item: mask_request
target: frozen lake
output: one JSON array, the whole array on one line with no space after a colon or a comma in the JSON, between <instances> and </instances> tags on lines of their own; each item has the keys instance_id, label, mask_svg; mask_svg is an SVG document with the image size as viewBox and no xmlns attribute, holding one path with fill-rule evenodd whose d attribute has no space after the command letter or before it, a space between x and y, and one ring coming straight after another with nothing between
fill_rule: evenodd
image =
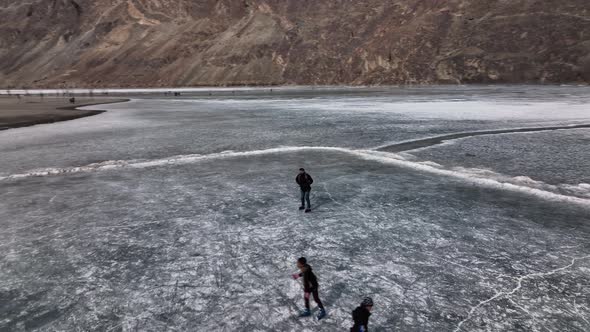
<instances>
[{"instance_id":1,"label":"frozen lake","mask_svg":"<svg viewBox=\"0 0 590 332\"><path fill-rule=\"evenodd\" d=\"M352 325L351 312L367 294L375 299L370 331L589 331L590 323L590 127L590 87L481 87L383 88L319 88L183 90L177 98L151 90L127 103L93 107L109 111L100 115L67 122L0 131L0 331L346 331ZM329 315L320 322L296 317L303 305L301 284L291 279L298 256L306 256L319 278L321 296ZM294 180L298 167L305 167L315 179L312 194L312 214L299 213L299 192Z\"/></svg>"}]
</instances>

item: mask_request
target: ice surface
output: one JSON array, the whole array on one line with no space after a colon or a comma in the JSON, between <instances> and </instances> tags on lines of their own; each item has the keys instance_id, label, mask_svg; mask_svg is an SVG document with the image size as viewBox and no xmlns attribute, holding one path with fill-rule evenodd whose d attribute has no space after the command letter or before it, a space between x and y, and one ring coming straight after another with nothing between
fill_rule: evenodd
<instances>
[{"instance_id":1,"label":"ice surface","mask_svg":"<svg viewBox=\"0 0 590 332\"><path fill-rule=\"evenodd\" d=\"M509 134L478 137L457 140L452 144L410 152L421 159L435 161L450 166L493 169L498 172L514 176L532 176L534 179L556 185L564 184L577 185L581 183L590 183L590 130L586 129L560 131L559 133L548 132Z\"/></svg>"},{"instance_id":2,"label":"ice surface","mask_svg":"<svg viewBox=\"0 0 590 332\"><path fill-rule=\"evenodd\" d=\"M500 291L509 292L518 285L518 277L567 266L573 258L589 255L587 210L549 203L513 193L483 189L456 180L360 160L341 153L305 152L208 160L188 165L174 165L136 170L130 169L74 174L62 177L32 178L6 184L1 197L4 225L2 242L8 253L3 262L2 283L16 289L12 303L23 303L13 312L12 323L36 324L37 316L51 308L57 312L48 329L67 329L75 324L82 329L110 329L120 324L126 330L161 330L168 324L181 331L199 328L219 330L296 330L304 326L317 331L321 327L293 318L301 301L300 286L289 278L296 255L308 255L321 281L321 292L331 315L320 326L328 330L342 330L348 325L349 312L364 294L373 294L377 302L373 325L383 330L452 330L473 306ZM475 320L464 323L469 331L482 322L506 330L516 322L532 328L537 325L514 305L497 306L509 298L530 311L549 311L556 329L581 319L571 314L573 300L584 301L587 260L580 260L575 266L555 273L559 283L539 277L524 280L524 289L481 309ZM313 198L315 209L311 215L300 214L290 166L302 160L306 160L318 183ZM563 307L564 295L545 293L548 288L567 294L568 305ZM512 319L497 321L493 315L509 315ZM546 296L562 302L551 306Z\"/></svg>"},{"instance_id":3,"label":"ice surface","mask_svg":"<svg viewBox=\"0 0 590 332\"><path fill-rule=\"evenodd\" d=\"M423 150L394 154L372 150L384 144L465 131L590 123L586 95L577 88L493 88L460 93L456 88L408 91L404 93L354 89L311 94L291 88L287 96L200 97L173 100L141 98L127 104L109 105L107 114L73 121L0 132L0 331L38 330L157 331L169 330L252 331L343 331L351 326L350 313L363 297L370 294L376 303L371 321L372 331L587 331L590 327L590 197L553 187L562 183L576 184L589 173L573 166L584 152L587 129L474 137ZM320 279L320 293L329 313L321 323L295 317L303 303L301 285L288 277L295 271L294 259L306 255ZM311 214L301 214L294 178L298 167L306 167L315 178ZM561 173L557 185L540 174ZM430 94L441 102L425 102ZM511 110L494 113L496 107Z\"/></svg>"}]
</instances>

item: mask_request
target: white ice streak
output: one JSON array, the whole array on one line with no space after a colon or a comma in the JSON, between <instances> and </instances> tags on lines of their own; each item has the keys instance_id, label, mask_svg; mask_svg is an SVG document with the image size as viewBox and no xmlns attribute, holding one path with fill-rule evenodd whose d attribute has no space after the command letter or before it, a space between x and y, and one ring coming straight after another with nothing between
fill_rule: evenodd
<instances>
[{"instance_id":1,"label":"white ice streak","mask_svg":"<svg viewBox=\"0 0 590 332\"><path fill-rule=\"evenodd\" d=\"M445 169L424 163L409 161L401 159L399 155L394 155L390 153L366 150L350 151L365 160L372 160L383 163L416 170L459 179L472 184L487 188L510 191L537 197L549 201L564 202L571 203L587 207L590 207L590 199L583 198L565 195L527 186L513 183L505 182L500 179L482 177L460 169ZM492 172L488 174L498 174Z\"/></svg>"},{"instance_id":2,"label":"white ice streak","mask_svg":"<svg viewBox=\"0 0 590 332\"><path fill-rule=\"evenodd\" d=\"M452 170L462 173L468 174L471 176L479 178L491 178L504 183L511 183L520 186L524 186L539 189L544 191L564 193L568 196L574 196L586 199L590 199L590 184L585 183L581 183L577 185L571 184L563 184L555 185L546 183L542 181L535 180L527 176L518 176L514 177L492 171L488 169L473 168L453 167Z\"/></svg>"},{"instance_id":3,"label":"white ice streak","mask_svg":"<svg viewBox=\"0 0 590 332\"><path fill-rule=\"evenodd\" d=\"M437 147L453 145L459 142L475 138L473 137L486 136L515 135L531 135L542 132L553 131L572 130L581 125L588 125L585 121L584 123L574 123L559 125L532 127L517 127L506 129L515 132L507 132L499 133L494 131L503 130L505 129L484 129L476 131L464 131L442 135L426 136L421 138L396 141L391 141L372 148L372 150L381 150L392 146L411 143L428 140L434 140L441 139L440 143L427 146L404 150L406 152L411 152L413 153ZM470 135L468 136L453 138L449 138L449 136L456 135L464 135Z\"/></svg>"},{"instance_id":4,"label":"white ice streak","mask_svg":"<svg viewBox=\"0 0 590 332\"><path fill-rule=\"evenodd\" d=\"M511 291L507 292L496 292L496 294L472 307L468 313L467 317L458 323L457 327L455 328L454 332L459 332L461 329L463 324L471 319L476 310L490 302L491 302L499 298L505 297L509 298L517 292L522 288L522 282L527 279L542 278L568 269L575 265L576 261L590 258L590 255L582 256L583 257L571 258L570 264L547 272L542 272L532 273L515 278L517 284Z\"/></svg>"},{"instance_id":5,"label":"white ice streak","mask_svg":"<svg viewBox=\"0 0 590 332\"><path fill-rule=\"evenodd\" d=\"M571 203L590 208L590 199L561 194L529 186L540 182L525 177L509 178L504 178L489 170L469 169L460 168L446 169L441 165L431 162L422 162L410 161L397 154L368 150L357 150L335 147L323 147L303 146L301 147L281 147L259 150L237 152L229 151L204 155L198 154L181 155L165 158L150 160L114 160L77 167L55 168L46 168L20 174L16 174L0 177L0 181L5 180L15 180L34 177L103 171L124 168L145 168L172 165L180 165L212 160L298 152L329 152L344 153L361 159L404 168L458 179L481 187L516 192L550 201ZM590 184L581 184L575 188L582 190L589 190Z\"/></svg>"},{"instance_id":6,"label":"white ice streak","mask_svg":"<svg viewBox=\"0 0 590 332\"><path fill-rule=\"evenodd\" d=\"M38 177L70 174L112 170L122 168L146 168L170 165L178 165L189 164L209 160L232 158L254 156L293 152L310 151L324 151L347 152L350 150L340 148L320 147L279 147L262 150L245 151L241 152L227 151L203 155L197 154L180 155L164 158L149 160L136 159L134 160L113 160L81 166L57 168L46 168L33 170L25 173L8 175L0 177L0 181L5 180L15 180L33 177Z\"/></svg>"}]
</instances>

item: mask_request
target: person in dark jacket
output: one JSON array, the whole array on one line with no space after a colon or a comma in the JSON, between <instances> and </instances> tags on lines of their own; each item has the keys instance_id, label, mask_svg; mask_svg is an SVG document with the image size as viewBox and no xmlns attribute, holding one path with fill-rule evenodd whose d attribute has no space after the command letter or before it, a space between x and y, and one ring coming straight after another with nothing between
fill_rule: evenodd
<instances>
[{"instance_id":1,"label":"person in dark jacket","mask_svg":"<svg viewBox=\"0 0 590 332\"><path fill-rule=\"evenodd\" d=\"M368 332L368 322L371 315L371 311L373 306L373 301L371 297L366 297L362 302L360 306L355 309L352 313L354 324L350 331L353 332Z\"/></svg>"},{"instance_id":2,"label":"person in dark jacket","mask_svg":"<svg viewBox=\"0 0 590 332\"><path fill-rule=\"evenodd\" d=\"M301 203L300 210L305 210L306 213L311 212L310 196L311 188L311 184L313 184L313 180L311 176L307 173L306 173L304 168L300 168L299 173L296 178L296 183L300 186L301 192ZM307 203L307 210L305 206L306 201Z\"/></svg>"},{"instance_id":3,"label":"person in dark jacket","mask_svg":"<svg viewBox=\"0 0 590 332\"><path fill-rule=\"evenodd\" d=\"M309 300L311 295L313 295L314 300L319 308L320 310L317 316L318 320L326 316L325 310L323 305L319 297L318 291L319 285L316 277L312 270L311 266L307 264L307 261L305 257L300 257L297 262L297 266L301 273L296 273L292 275L293 279L303 278L304 296L305 309L300 313L300 317L306 317L311 315L310 308L310 304Z\"/></svg>"}]
</instances>

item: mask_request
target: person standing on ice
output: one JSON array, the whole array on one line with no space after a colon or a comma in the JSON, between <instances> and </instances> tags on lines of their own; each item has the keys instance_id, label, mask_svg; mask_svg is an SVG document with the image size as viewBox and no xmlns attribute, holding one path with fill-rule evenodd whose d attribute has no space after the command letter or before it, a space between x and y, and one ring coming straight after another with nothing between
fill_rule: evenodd
<instances>
[{"instance_id":1,"label":"person standing on ice","mask_svg":"<svg viewBox=\"0 0 590 332\"><path fill-rule=\"evenodd\" d=\"M313 295L314 300L319 308L319 312L316 319L320 320L325 317L326 313L323 305L319 297L318 291L319 285L316 277L312 270L311 266L307 264L307 261L305 257L300 257L297 262L297 266L301 273L296 273L292 275L293 279L297 280L301 277L303 278L304 296L305 309L300 313L300 317L307 317L311 315L310 306L310 296Z\"/></svg>"},{"instance_id":2,"label":"person standing on ice","mask_svg":"<svg viewBox=\"0 0 590 332\"><path fill-rule=\"evenodd\" d=\"M373 301L371 297L367 297L363 299L363 300L360 306L355 309L352 313L354 325L350 330L352 332L368 332L368 322L371 315L371 311L373 306Z\"/></svg>"},{"instance_id":3,"label":"person standing on ice","mask_svg":"<svg viewBox=\"0 0 590 332\"><path fill-rule=\"evenodd\" d=\"M313 184L313 180L311 176L307 173L306 173L304 168L300 168L299 173L296 178L296 183L300 186L301 194L301 205L299 209L303 210L307 213L311 212L310 196L311 188L311 184ZM305 203L307 203L307 210L305 207Z\"/></svg>"}]
</instances>

